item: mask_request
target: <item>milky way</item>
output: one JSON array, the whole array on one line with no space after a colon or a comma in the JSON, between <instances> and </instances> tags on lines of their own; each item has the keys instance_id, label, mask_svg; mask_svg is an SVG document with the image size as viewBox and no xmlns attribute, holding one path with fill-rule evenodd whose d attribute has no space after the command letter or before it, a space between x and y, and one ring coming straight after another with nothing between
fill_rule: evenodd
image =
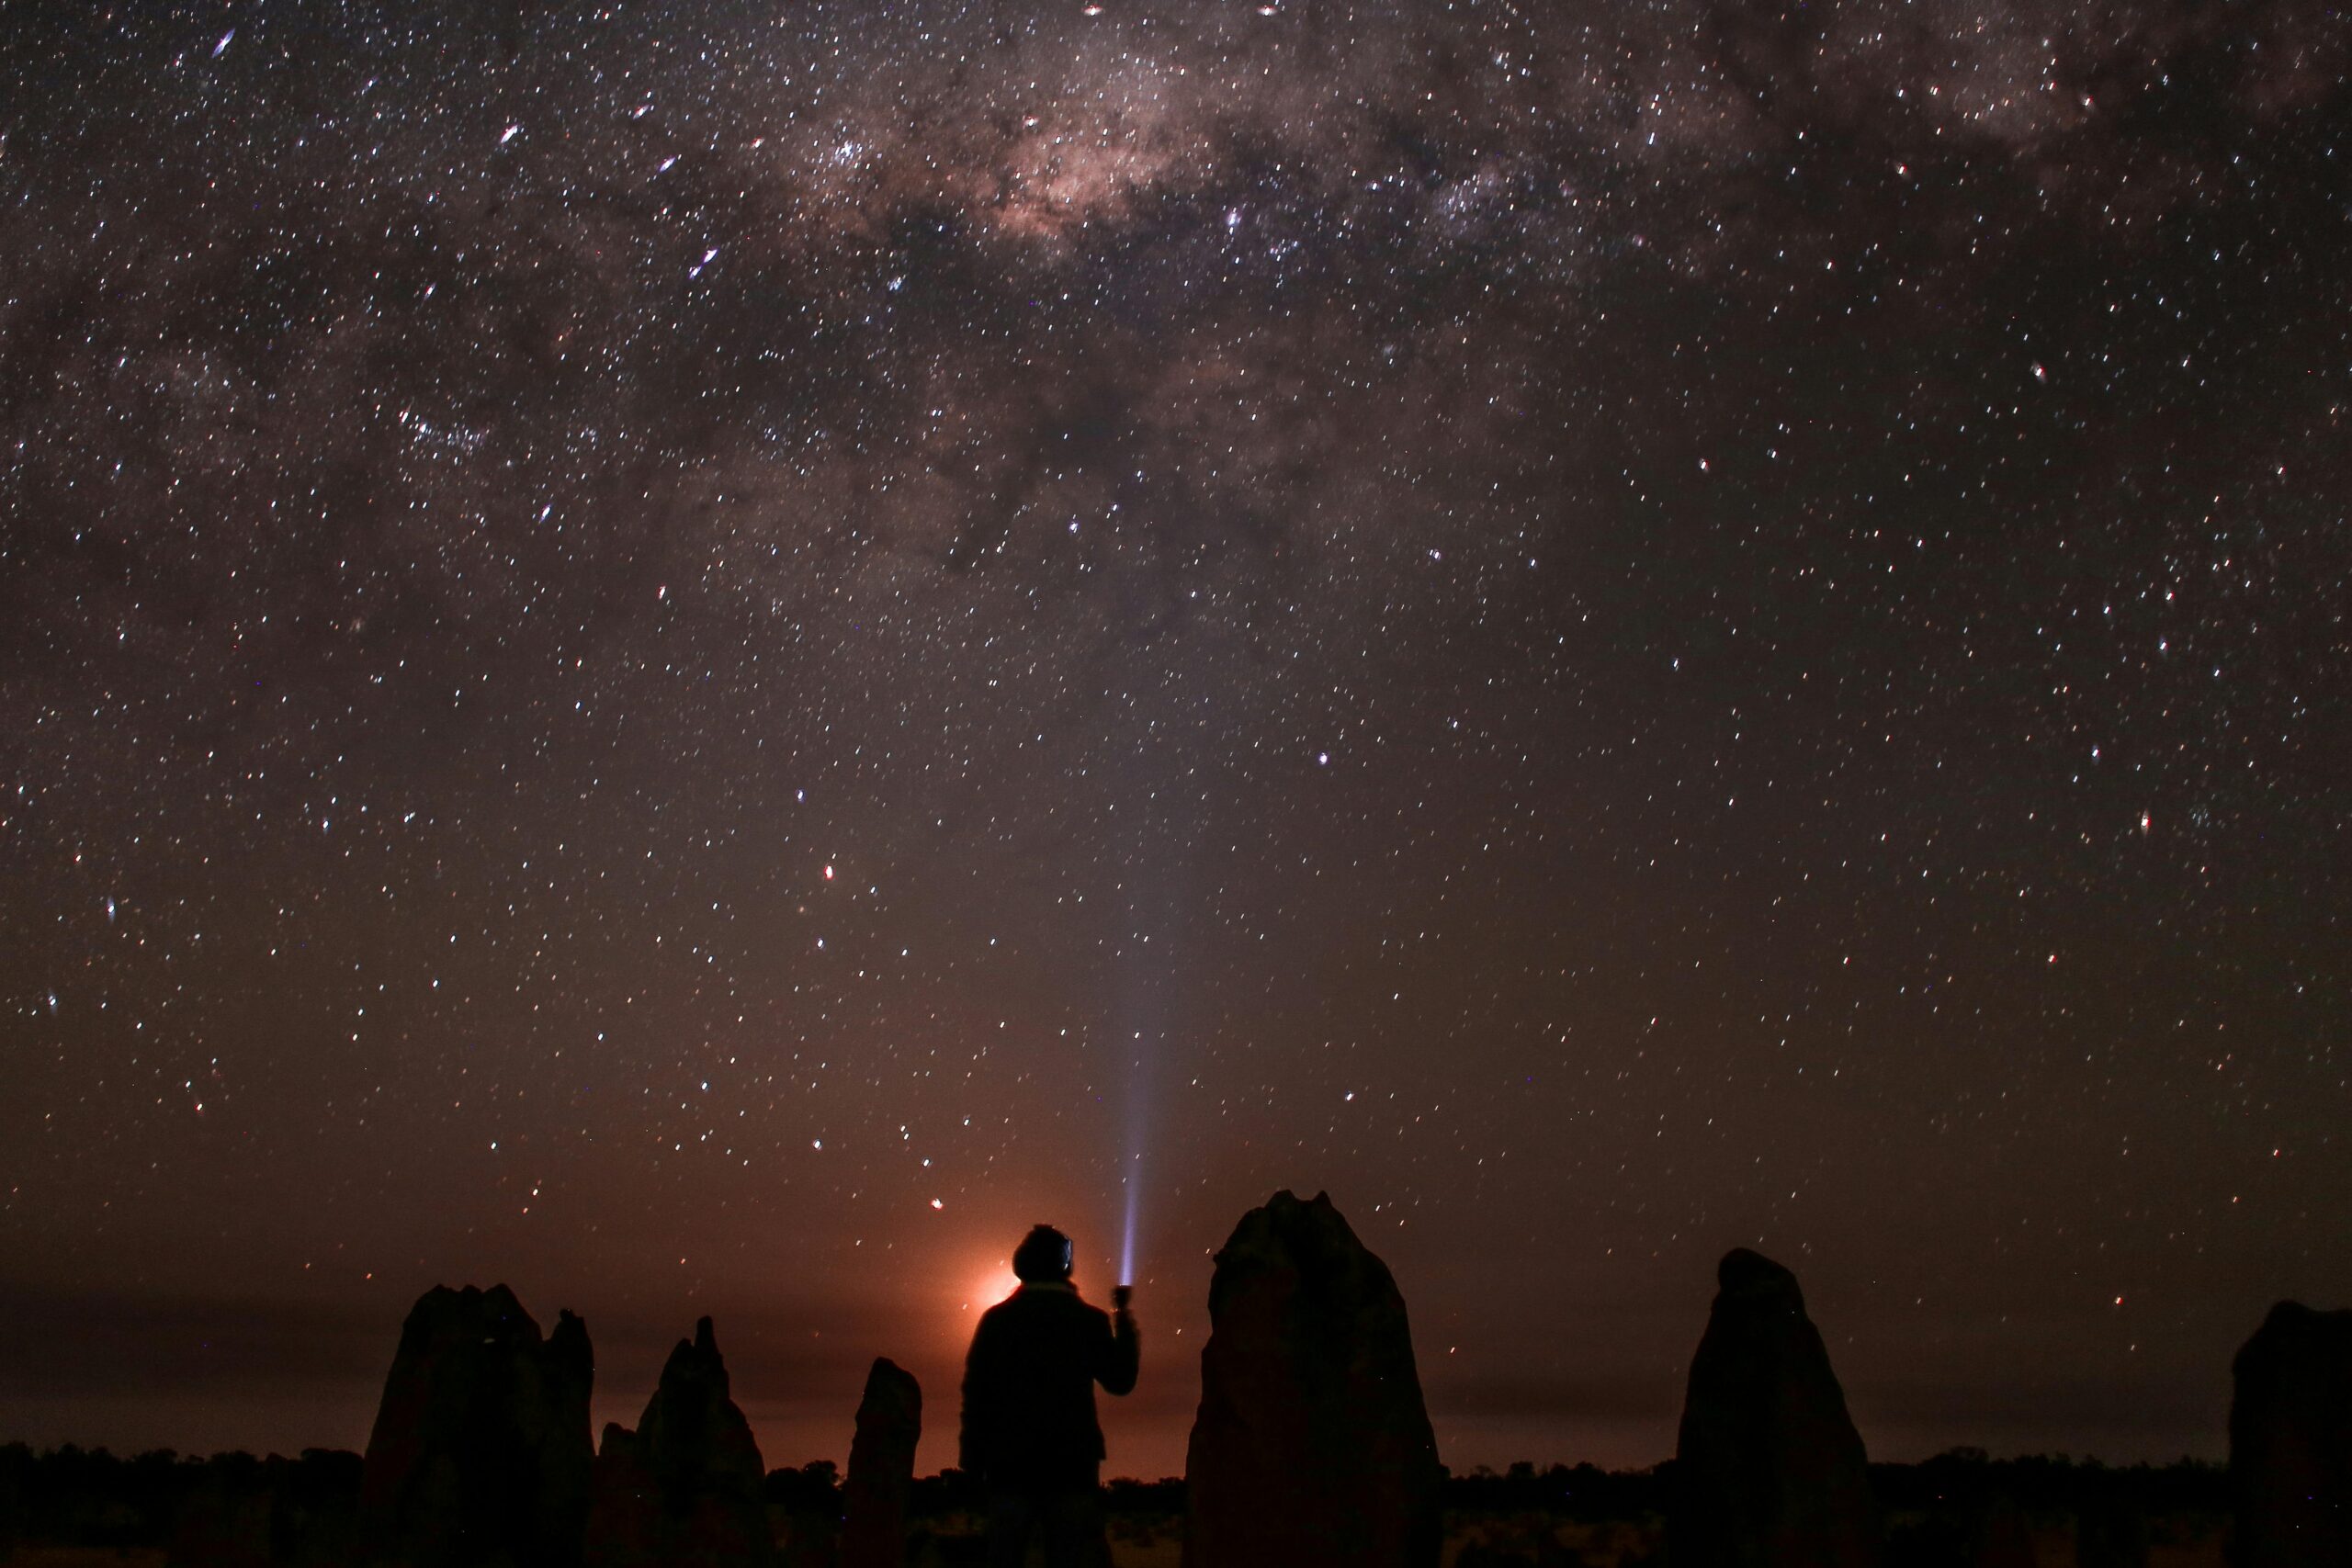
<instances>
[{"instance_id":1,"label":"milky way","mask_svg":"<svg viewBox=\"0 0 2352 1568\"><path fill-rule=\"evenodd\" d=\"M1043 1217L1080 1236L1081 1283L1109 1282L1131 1125L1142 1129L1144 1387L1113 1421L1113 1472L1179 1468L1214 1246L1273 1188L1326 1189L1400 1278L1448 1462L1661 1458L1720 1251L1758 1246L1798 1268L1873 1450L2219 1451L2229 1354L2276 1296L2350 1297L2346 938L2352 355L2352 23L2328 6L1128 6L217 4L4 8L0 94L0 1382L20 1438L199 1447L359 1443L405 1305L433 1281L509 1280L537 1314L585 1313L612 1413L633 1412L666 1340L712 1311L773 1464L841 1452L866 1360L892 1354L933 1390L925 1467L945 1463L956 1358L1012 1240Z\"/></svg>"}]
</instances>

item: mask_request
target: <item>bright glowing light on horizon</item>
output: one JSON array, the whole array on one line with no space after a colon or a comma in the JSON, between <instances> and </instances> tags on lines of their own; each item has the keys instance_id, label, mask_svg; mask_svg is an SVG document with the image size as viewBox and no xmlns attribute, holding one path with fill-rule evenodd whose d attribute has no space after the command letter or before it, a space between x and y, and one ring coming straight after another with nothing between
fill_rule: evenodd
<instances>
[{"instance_id":1,"label":"bright glowing light on horizon","mask_svg":"<svg viewBox=\"0 0 2352 1568\"><path fill-rule=\"evenodd\" d=\"M1009 1259L1000 1259L972 1281L960 1303L961 1311L977 1314L993 1306L1008 1297L1019 1287L1020 1281L1012 1270Z\"/></svg>"}]
</instances>

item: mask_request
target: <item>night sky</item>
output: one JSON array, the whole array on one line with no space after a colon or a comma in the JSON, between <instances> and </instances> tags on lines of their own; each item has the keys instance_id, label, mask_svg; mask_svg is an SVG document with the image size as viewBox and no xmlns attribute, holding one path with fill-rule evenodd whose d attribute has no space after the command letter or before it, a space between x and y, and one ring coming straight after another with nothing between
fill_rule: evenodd
<instances>
[{"instance_id":1,"label":"night sky","mask_svg":"<svg viewBox=\"0 0 2352 1568\"><path fill-rule=\"evenodd\" d=\"M896 1357L929 1393L923 1470L949 1463L961 1349L1031 1222L1064 1224L1095 1300L1112 1284L1133 1183L1144 1383L1109 1412L1112 1474L1181 1470L1215 1246L1274 1189L1325 1190L1398 1276L1446 1461L1663 1459L1722 1251L1755 1246L1796 1268L1875 1458L1940 1450L2220 1456L2232 1353L2276 1298L2352 1301L2352 20L2335 5L1078 2L147 3L0 7L0 1438L204 1449L361 1445L405 1310L432 1283L509 1281L541 1321L578 1309L598 1345L598 1416L634 1419L667 1344L708 1312L772 1466L842 1454L867 1361Z\"/></svg>"}]
</instances>

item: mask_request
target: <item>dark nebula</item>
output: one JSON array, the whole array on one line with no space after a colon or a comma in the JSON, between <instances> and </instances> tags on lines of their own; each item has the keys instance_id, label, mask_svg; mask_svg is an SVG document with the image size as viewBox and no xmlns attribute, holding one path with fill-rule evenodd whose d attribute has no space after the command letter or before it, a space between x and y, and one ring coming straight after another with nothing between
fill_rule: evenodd
<instances>
[{"instance_id":1,"label":"dark nebula","mask_svg":"<svg viewBox=\"0 0 2352 1568\"><path fill-rule=\"evenodd\" d=\"M507 1281L541 1322L577 1309L598 1345L597 1417L635 1416L667 1346L709 1313L772 1465L845 1453L865 1369L887 1354L923 1380L937 1468L962 1346L1033 1220L1069 1227L1099 1301L1136 1181L1144 1383L1111 1412L1112 1473L1173 1472L1195 1398L1211 1247L1274 1189L1325 1190L1396 1275L1446 1462L1663 1458L1722 1252L1748 1245L1795 1267L1872 1457L2065 1449L2117 1461L2222 1451L2231 1355L2277 1299L2352 1300L2352 19L2328 4L1275 4L333 3L0 5L0 1388L11 1438L143 1447L358 1445L406 1308L430 1284Z\"/></svg>"}]
</instances>

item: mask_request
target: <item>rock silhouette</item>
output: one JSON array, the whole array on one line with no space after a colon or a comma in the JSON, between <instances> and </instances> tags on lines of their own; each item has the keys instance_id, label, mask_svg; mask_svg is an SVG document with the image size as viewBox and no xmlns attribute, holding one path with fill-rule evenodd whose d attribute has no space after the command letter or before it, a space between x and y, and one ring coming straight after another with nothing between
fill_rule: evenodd
<instances>
[{"instance_id":1,"label":"rock silhouette","mask_svg":"<svg viewBox=\"0 0 2352 1568\"><path fill-rule=\"evenodd\" d=\"M1361 1243L1325 1194L1306 1203L1284 1190L1244 1216L1217 1258L1210 1294L1211 1335L1202 1355L1202 1397L1187 1451L1188 1516L1182 1560L1188 1568L1270 1568L1327 1563L1368 1568L1435 1568L1442 1544L1442 1472L1414 1362L1405 1303L1387 1268Z\"/></svg>"},{"instance_id":2,"label":"rock silhouette","mask_svg":"<svg viewBox=\"0 0 2352 1568\"><path fill-rule=\"evenodd\" d=\"M2352 1311L2320 1312L2290 1301L2278 1303L2233 1361L2234 1390L2230 1419L2230 1472L2236 1503L2233 1562L2237 1568L2338 1568L2352 1561Z\"/></svg>"},{"instance_id":3,"label":"rock silhouette","mask_svg":"<svg viewBox=\"0 0 2352 1568\"><path fill-rule=\"evenodd\" d=\"M593 1350L582 1321L567 1311L543 1343L539 1328L505 1285L486 1290L436 1287L419 1299L405 1322L366 1450L360 1496L361 1539L368 1562L417 1568L571 1568L580 1562L592 1465L588 1416L594 1372Z\"/></svg>"},{"instance_id":4,"label":"rock silhouette","mask_svg":"<svg viewBox=\"0 0 2352 1568\"><path fill-rule=\"evenodd\" d=\"M673 1350L636 1431L608 1423L595 1461L586 1560L592 1568L766 1568L775 1561L775 1539L764 1509L763 1461L747 1421L729 1396L729 1378L708 1317L703 1317L692 1341L681 1340Z\"/></svg>"},{"instance_id":5,"label":"rock silhouette","mask_svg":"<svg viewBox=\"0 0 2352 1568\"><path fill-rule=\"evenodd\" d=\"M1861 1445L1819 1335L1807 1317L1796 1279L1785 1267L1742 1248L1723 1258L1708 1325L1693 1359L1679 1438L1668 1522L1669 1557L1676 1568L1870 1568L1878 1562L1880 1534Z\"/></svg>"},{"instance_id":6,"label":"rock silhouette","mask_svg":"<svg viewBox=\"0 0 2352 1568\"><path fill-rule=\"evenodd\" d=\"M849 1461L841 1568L899 1568L905 1558L916 1451L922 1426L922 1393L917 1380L887 1358L877 1358L870 1370L857 1414Z\"/></svg>"}]
</instances>

